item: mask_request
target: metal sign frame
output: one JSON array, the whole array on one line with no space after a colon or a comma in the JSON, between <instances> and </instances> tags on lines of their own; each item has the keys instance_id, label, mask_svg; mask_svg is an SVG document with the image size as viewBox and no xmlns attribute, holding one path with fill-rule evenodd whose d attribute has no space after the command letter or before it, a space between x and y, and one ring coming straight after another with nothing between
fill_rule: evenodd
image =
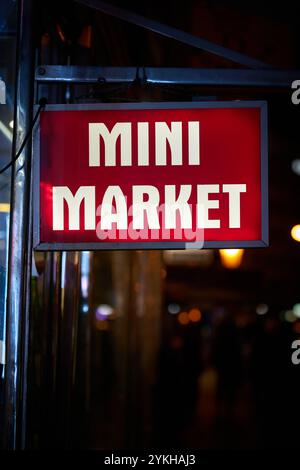
<instances>
[{"instance_id":1,"label":"metal sign frame","mask_svg":"<svg viewBox=\"0 0 300 470\"><path fill-rule=\"evenodd\" d=\"M160 102L105 104L90 104L68 105L60 104L47 106L48 111L83 110L159 109L195 109L256 108L260 108L260 126L261 146L260 150L261 160L261 240L256 240L204 241L200 248L239 248L262 247L268 246L268 156L267 119L267 103L264 101L222 101L218 102ZM91 250L119 250L124 249L128 250L145 249L189 249L193 248L193 242L134 242L130 243L126 242L110 242L62 243L49 243L41 242L40 237L40 139L39 126L37 126L33 137L33 197L34 211L33 234L33 246L36 251L59 251L76 250L80 251ZM195 248L199 249L199 243L195 241Z\"/></svg>"}]
</instances>

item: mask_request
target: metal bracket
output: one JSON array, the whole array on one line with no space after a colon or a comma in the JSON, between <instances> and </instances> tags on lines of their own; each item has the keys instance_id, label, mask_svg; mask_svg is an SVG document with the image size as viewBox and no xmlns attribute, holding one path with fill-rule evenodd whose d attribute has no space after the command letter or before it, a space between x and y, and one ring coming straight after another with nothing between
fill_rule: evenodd
<instances>
[{"instance_id":1,"label":"metal bracket","mask_svg":"<svg viewBox=\"0 0 300 470\"><path fill-rule=\"evenodd\" d=\"M58 65L47 65L36 68L35 79L38 83L79 83L83 84L112 83L132 83L139 79L142 83L156 84L215 86L267 87L276 88L290 88L293 81L300 78L300 71L278 70L220 69L184 68L164 68L114 67L70 66Z\"/></svg>"}]
</instances>

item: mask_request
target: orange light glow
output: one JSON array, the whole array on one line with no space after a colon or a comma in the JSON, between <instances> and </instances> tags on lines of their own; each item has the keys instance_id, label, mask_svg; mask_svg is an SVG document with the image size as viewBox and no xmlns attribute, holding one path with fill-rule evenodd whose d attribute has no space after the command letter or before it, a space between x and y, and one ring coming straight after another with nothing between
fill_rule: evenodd
<instances>
[{"instance_id":1,"label":"orange light glow","mask_svg":"<svg viewBox=\"0 0 300 470\"><path fill-rule=\"evenodd\" d=\"M166 278L167 274L167 273L166 269L161 269L161 278L164 279Z\"/></svg>"},{"instance_id":2,"label":"orange light glow","mask_svg":"<svg viewBox=\"0 0 300 470\"><path fill-rule=\"evenodd\" d=\"M230 269L234 269L239 267L241 265L244 252L244 250L242 249L220 249L219 252L220 252L221 262L223 266Z\"/></svg>"},{"instance_id":3,"label":"orange light glow","mask_svg":"<svg viewBox=\"0 0 300 470\"><path fill-rule=\"evenodd\" d=\"M105 321L97 321L96 324L96 329L100 331L104 331L108 330L109 326L109 324L107 320L103 320Z\"/></svg>"},{"instance_id":4,"label":"orange light glow","mask_svg":"<svg viewBox=\"0 0 300 470\"><path fill-rule=\"evenodd\" d=\"M8 212L10 212L10 204L6 203L0 203L0 212L10 213Z\"/></svg>"},{"instance_id":5,"label":"orange light glow","mask_svg":"<svg viewBox=\"0 0 300 470\"><path fill-rule=\"evenodd\" d=\"M299 322L295 322L293 326L293 329L295 333L300 334L300 322L298 321Z\"/></svg>"},{"instance_id":6,"label":"orange light glow","mask_svg":"<svg viewBox=\"0 0 300 470\"><path fill-rule=\"evenodd\" d=\"M200 310L196 308L194 308L190 310L188 315L189 319L193 322L198 322L200 321L202 316Z\"/></svg>"},{"instance_id":7,"label":"orange light glow","mask_svg":"<svg viewBox=\"0 0 300 470\"><path fill-rule=\"evenodd\" d=\"M89 25L84 27L78 40L78 44L86 48L91 48L92 44L92 26Z\"/></svg>"},{"instance_id":8,"label":"orange light glow","mask_svg":"<svg viewBox=\"0 0 300 470\"><path fill-rule=\"evenodd\" d=\"M184 311L185 312L181 312L178 316L178 322L182 325L187 325L189 322L189 317L188 313Z\"/></svg>"}]
</instances>

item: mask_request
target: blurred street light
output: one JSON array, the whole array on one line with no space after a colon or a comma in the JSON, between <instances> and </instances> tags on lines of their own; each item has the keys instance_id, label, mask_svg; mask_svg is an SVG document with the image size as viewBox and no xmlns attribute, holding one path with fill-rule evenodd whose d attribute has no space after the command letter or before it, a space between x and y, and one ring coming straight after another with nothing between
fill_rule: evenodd
<instances>
[{"instance_id":1,"label":"blurred street light","mask_svg":"<svg viewBox=\"0 0 300 470\"><path fill-rule=\"evenodd\" d=\"M187 312L185 311L183 312L181 312L178 316L178 322L182 325L187 325L189 322L189 317Z\"/></svg>"},{"instance_id":2,"label":"blurred street light","mask_svg":"<svg viewBox=\"0 0 300 470\"><path fill-rule=\"evenodd\" d=\"M291 235L294 240L298 242L300 242L300 226L299 224L294 226L293 227L291 230Z\"/></svg>"},{"instance_id":3,"label":"blurred street light","mask_svg":"<svg viewBox=\"0 0 300 470\"><path fill-rule=\"evenodd\" d=\"M198 322L200 321L202 316L200 310L196 308L194 308L190 310L188 314L189 318L190 321L194 322Z\"/></svg>"},{"instance_id":4,"label":"blurred street light","mask_svg":"<svg viewBox=\"0 0 300 470\"><path fill-rule=\"evenodd\" d=\"M234 269L239 267L241 265L244 252L244 250L242 249L220 249L219 252L220 252L221 262L223 266L230 269Z\"/></svg>"},{"instance_id":5,"label":"blurred street light","mask_svg":"<svg viewBox=\"0 0 300 470\"><path fill-rule=\"evenodd\" d=\"M256 309L256 313L259 315L264 315L268 313L269 309L268 305L264 303L261 303L257 305Z\"/></svg>"},{"instance_id":6,"label":"blurred street light","mask_svg":"<svg viewBox=\"0 0 300 470\"><path fill-rule=\"evenodd\" d=\"M292 169L295 174L300 175L300 159L294 159L291 164Z\"/></svg>"}]
</instances>

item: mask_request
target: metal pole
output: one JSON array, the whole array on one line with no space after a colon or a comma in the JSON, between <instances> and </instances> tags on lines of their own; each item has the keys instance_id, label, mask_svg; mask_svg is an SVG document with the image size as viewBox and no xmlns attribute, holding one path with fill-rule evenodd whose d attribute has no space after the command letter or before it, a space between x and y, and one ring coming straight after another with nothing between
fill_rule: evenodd
<instances>
[{"instance_id":1,"label":"metal pole","mask_svg":"<svg viewBox=\"0 0 300 470\"><path fill-rule=\"evenodd\" d=\"M31 202L31 147L29 142L13 166L12 175L11 204L10 237L8 273L7 331L5 402L4 419L4 449L15 449L24 448L24 434L26 423L26 414L27 362L29 310L29 297L31 262L31 238L30 234ZM13 155L15 155L28 131L32 118L33 77L34 65L33 38L33 0L19 0L19 13L17 59L17 68L15 98L14 131Z\"/></svg>"},{"instance_id":2,"label":"metal pole","mask_svg":"<svg viewBox=\"0 0 300 470\"><path fill-rule=\"evenodd\" d=\"M293 81L300 77L300 71L296 70L273 70L223 69L187 68L141 67L103 67L74 65L70 66L60 65L44 65L36 68L35 79L38 84L44 84L77 83L84 84L133 83L137 78L145 84L172 85L180 85L209 86L223 87L228 86L235 87L290 88Z\"/></svg>"}]
</instances>

